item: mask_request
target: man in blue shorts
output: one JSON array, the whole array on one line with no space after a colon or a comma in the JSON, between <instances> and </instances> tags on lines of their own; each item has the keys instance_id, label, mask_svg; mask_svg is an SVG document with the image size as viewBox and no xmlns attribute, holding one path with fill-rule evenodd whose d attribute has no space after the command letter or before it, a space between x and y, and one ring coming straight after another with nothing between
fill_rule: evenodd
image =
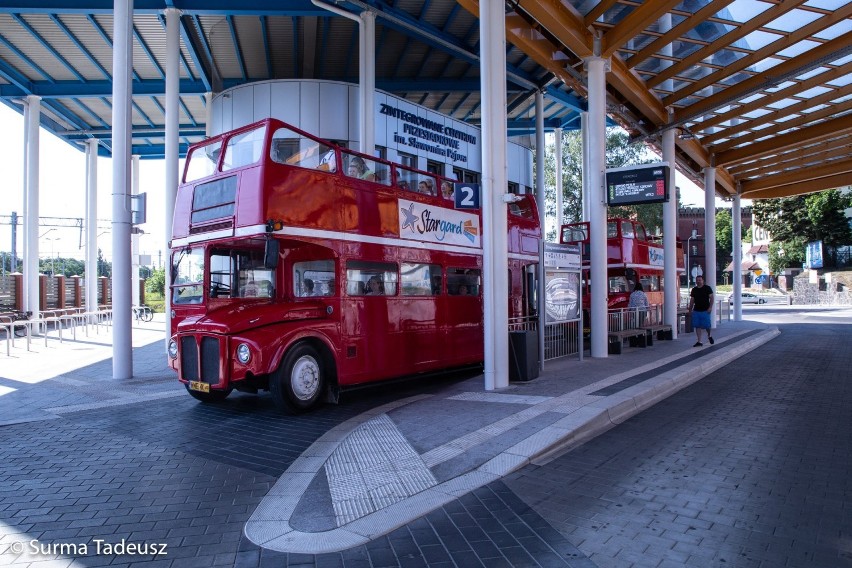
<instances>
[{"instance_id":1,"label":"man in blue shorts","mask_svg":"<svg viewBox=\"0 0 852 568\"><path fill-rule=\"evenodd\" d=\"M700 347L703 345L702 340L702 330L706 330L708 340L711 345L715 343L711 335L711 322L713 302L713 289L709 286L705 285L703 276L696 276L696 285L690 292L689 309L692 313L692 324L695 330L697 341L693 347Z\"/></svg>"}]
</instances>

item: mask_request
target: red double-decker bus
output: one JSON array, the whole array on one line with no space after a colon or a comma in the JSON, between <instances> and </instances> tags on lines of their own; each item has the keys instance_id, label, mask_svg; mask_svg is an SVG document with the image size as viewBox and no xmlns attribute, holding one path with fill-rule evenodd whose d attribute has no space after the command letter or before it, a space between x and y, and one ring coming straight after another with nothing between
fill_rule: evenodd
<instances>
[{"instance_id":1,"label":"red double-decker bus","mask_svg":"<svg viewBox=\"0 0 852 568\"><path fill-rule=\"evenodd\" d=\"M643 224L635 220L620 218L609 218L607 222L607 279L606 288L608 292L607 306L610 310L628 307L629 297L637 281L642 283L643 289L651 305L662 305L664 300L664 252L661 237L654 237L648 234ZM584 320L588 326L589 319L588 312L592 292L589 286L589 222L562 225L560 239L563 244L580 244L583 248L583 305L585 313ZM678 243L676 249L676 264L678 273L684 271L684 258L682 243Z\"/></svg>"},{"instance_id":2,"label":"red double-decker bus","mask_svg":"<svg viewBox=\"0 0 852 568\"><path fill-rule=\"evenodd\" d=\"M176 202L172 242L171 337L168 347L169 363L192 396L206 402L222 400L234 389L246 392L270 391L278 407L289 412L302 412L323 400L336 401L341 389L355 385L473 365L483 361L482 240L480 211L454 208L453 180L346 149L272 118L209 139L190 148ZM530 196L519 196L519 201L509 206L509 228L510 316L532 316L540 232L536 204Z\"/></svg>"}]
</instances>

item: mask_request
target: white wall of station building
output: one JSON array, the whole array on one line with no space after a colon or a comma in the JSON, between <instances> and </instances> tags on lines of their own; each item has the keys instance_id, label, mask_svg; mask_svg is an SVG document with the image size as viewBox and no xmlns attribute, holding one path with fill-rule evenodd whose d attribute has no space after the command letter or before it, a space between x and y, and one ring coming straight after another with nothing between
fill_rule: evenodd
<instances>
[{"instance_id":1,"label":"white wall of station building","mask_svg":"<svg viewBox=\"0 0 852 568\"><path fill-rule=\"evenodd\" d=\"M358 149L358 86L342 82L314 80L274 80L241 85L219 93L211 102L211 136L271 117L279 119L318 137L338 141L346 141L348 147ZM375 91L375 145L387 149L386 159L401 163L400 153L416 156L418 169L427 170L427 160L444 164L444 175L452 178L454 167L482 174L481 132L478 128L381 91ZM509 141L507 147L507 170L509 184L517 184L521 192L530 192L533 185L533 159L531 149ZM431 129L404 119L396 111L426 119ZM444 135L445 131L456 131L464 135ZM411 146L412 138L417 145Z\"/></svg>"}]
</instances>

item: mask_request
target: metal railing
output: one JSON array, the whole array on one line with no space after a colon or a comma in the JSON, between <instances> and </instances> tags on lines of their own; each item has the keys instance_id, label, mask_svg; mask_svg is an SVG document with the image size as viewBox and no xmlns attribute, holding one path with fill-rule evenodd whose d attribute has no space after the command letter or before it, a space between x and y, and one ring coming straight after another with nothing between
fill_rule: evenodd
<instances>
[{"instance_id":1,"label":"metal railing","mask_svg":"<svg viewBox=\"0 0 852 568\"><path fill-rule=\"evenodd\" d=\"M608 331L621 331L627 329L634 329L645 326L651 325L655 325L663 323L663 308L662 304L651 304L648 309L634 308L617 308L608 310Z\"/></svg>"},{"instance_id":2,"label":"metal railing","mask_svg":"<svg viewBox=\"0 0 852 568\"><path fill-rule=\"evenodd\" d=\"M544 361L566 356L578 354L579 337L581 332L579 319L566 322L547 324L544 330ZM509 332L526 331L538 332L538 317L532 316L509 318Z\"/></svg>"}]
</instances>

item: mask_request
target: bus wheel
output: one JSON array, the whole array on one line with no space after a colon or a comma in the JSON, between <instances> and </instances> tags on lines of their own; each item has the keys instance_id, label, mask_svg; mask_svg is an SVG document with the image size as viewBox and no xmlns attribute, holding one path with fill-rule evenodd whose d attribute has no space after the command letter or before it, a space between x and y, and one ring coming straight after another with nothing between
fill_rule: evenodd
<instances>
[{"instance_id":1,"label":"bus wheel","mask_svg":"<svg viewBox=\"0 0 852 568\"><path fill-rule=\"evenodd\" d=\"M293 414L306 411L316 404L322 393L325 381L323 360L315 349L309 345L304 343L294 347L287 353L278 369L272 377L270 388L276 406L284 412Z\"/></svg>"},{"instance_id":2,"label":"bus wheel","mask_svg":"<svg viewBox=\"0 0 852 568\"><path fill-rule=\"evenodd\" d=\"M188 385L184 385L187 391L193 398L205 403L215 403L224 401L229 396L233 389L221 390L212 390L208 393L191 390Z\"/></svg>"}]
</instances>

